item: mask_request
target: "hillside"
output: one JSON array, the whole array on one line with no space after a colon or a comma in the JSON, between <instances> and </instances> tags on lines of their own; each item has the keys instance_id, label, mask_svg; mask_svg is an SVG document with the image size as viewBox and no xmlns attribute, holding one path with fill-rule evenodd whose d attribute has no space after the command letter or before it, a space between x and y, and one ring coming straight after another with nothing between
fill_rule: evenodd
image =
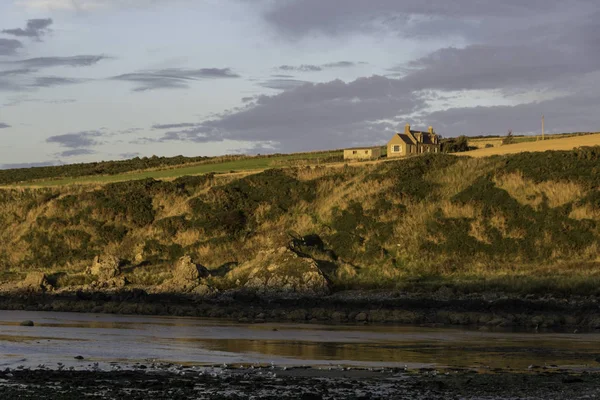
<instances>
[{"instance_id":1,"label":"hillside","mask_svg":"<svg viewBox=\"0 0 600 400\"><path fill-rule=\"evenodd\" d=\"M169 182L148 179L95 186L0 190L0 279L8 288L34 270L44 272L50 285L59 288L91 284L101 288L119 285L179 291L191 289L179 280L176 264L185 254L202 267L192 274L205 293L243 286L263 289L324 292L346 289L389 288L412 290L445 286L465 290L501 290L520 293L600 293L600 147L573 150L478 158L434 154L403 160L338 168L316 167L273 169L245 177L212 175L181 177ZM97 273L86 273L95 256L117 260L118 271L105 283Z\"/></svg>"}]
</instances>

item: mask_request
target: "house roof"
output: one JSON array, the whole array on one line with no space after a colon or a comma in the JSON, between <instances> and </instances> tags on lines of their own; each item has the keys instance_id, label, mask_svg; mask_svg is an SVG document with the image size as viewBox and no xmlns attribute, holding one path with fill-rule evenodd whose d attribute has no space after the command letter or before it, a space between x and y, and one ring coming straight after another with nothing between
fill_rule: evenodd
<instances>
[{"instance_id":1,"label":"house roof","mask_svg":"<svg viewBox=\"0 0 600 400\"><path fill-rule=\"evenodd\" d=\"M397 133L396 136L400 138L404 143L409 144L415 144L415 143L408 135L401 133Z\"/></svg>"},{"instance_id":2,"label":"house roof","mask_svg":"<svg viewBox=\"0 0 600 400\"><path fill-rule=\"evenodd\" d=\"M411 135L403 133L397 133L396 136L400 138L405 144L413 144L413 145L418 143L423 144L435 145L431 134L427 132L415 131L410 130ZM422 141L418 141L417 137L420 133L422 136Z\"/></svg>"}]
</instances>

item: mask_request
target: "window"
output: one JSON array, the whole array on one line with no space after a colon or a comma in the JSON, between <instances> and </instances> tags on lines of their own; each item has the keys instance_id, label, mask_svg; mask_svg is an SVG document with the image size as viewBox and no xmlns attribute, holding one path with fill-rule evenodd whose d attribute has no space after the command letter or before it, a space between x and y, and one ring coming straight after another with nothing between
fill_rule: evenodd
<instances>
[{"instance_id":1,"label":"window","mask_svg":"<svg viewBox=\"0 0 600 400\"><path fill-rule=\"evenodd\" d=\"M355 149L352 154L357 154L357 152Z\"/></svg>"},{"instance_id":2,"label":"window","mask_svg":"<svg viewBox=\"0 0 600 400\"><path fill-rule=\"evenodd\" d=\"M367 150L364 151L365 154L369 154L369 151Z\"/></svg>"},{"instance_id":3,"label":"window","mask_svg":"<svg viewBox=\"0 0 600 400\"><path fill-rule=\"evenodd\" d=\"M402 152L402 146L400 145L394 145L392 149L393 154L394 153L398 153Z\"/></svg>"}]
</instances>

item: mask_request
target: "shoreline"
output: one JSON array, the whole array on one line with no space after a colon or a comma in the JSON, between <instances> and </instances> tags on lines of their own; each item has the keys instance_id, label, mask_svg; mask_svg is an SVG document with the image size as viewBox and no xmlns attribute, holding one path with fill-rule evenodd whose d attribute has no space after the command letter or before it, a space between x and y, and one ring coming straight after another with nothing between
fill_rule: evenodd
<instances>
[{"instance_id":1,"label":"shoreline","mask_svg":"<svg viewBox=\"0 0 600 400\"><path fill-rule=\"evenodd\" d=\"M207 297L181 294L149 293L141 289L131 289L116 291L107 291L15 292L0 292L0 310L49 311L140 315L172 316L227 319L245 323L280 322L321 322L375 324L404 324L434 326L473 326L481 329L508 328L573 331L585 332L600 329L600 312L599 299L595 296L563 298L528 296L512 296L500 293L491 293L463 295L404 293L392 291L347 291L319 297L310 297L271 295L262 295L249 291L230 291Z\"/></svg>"}]
</instances>

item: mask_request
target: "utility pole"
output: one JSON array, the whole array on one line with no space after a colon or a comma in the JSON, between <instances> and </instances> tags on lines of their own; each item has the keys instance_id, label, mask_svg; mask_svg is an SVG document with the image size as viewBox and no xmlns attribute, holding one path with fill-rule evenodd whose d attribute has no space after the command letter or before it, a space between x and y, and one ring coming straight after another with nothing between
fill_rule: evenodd
<instances>
[{"instance_id":1,"label":"utility pole","mask_svg":"<svg viewBox=\"0 0 600 400\"><path fill-rule=\"evenodd\" d=\"M545 132L544 128L545 128L544 126L545 122L544 115L542 115L542 140L544 140L545 136Z\"/></svg>"}]
</instances>

